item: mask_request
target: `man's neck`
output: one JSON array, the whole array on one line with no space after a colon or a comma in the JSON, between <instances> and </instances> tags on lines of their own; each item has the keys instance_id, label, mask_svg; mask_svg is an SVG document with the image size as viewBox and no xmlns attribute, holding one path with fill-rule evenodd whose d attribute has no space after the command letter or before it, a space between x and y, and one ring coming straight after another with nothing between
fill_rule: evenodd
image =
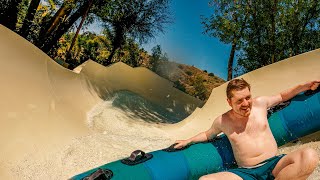
<instances>
[{"instance_id":1,"label":"man's neck","mask_svg":"<svg viewBox=\"0 0 320 180\"><path fill-rule=\"evenodd\" d=\"M244 116L240 114L239 114L232 109L230 112L230 113L234 120L238 121L242 121L246 122L249 118L248 116Z\"/></svg>"}]
</instances>

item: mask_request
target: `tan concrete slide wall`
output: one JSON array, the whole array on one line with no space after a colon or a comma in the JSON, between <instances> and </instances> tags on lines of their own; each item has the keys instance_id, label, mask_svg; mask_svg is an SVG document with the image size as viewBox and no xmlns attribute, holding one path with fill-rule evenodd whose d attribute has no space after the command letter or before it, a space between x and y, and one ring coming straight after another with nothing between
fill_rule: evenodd
<instances>
[{"instance_id":1,"label":"tan concrete slide wall","mask_svg":"<svg viewBox=\"0 0 320 180\"><path fill-rule=\"evenodd\" d=\"M316 80L320 80L320 49L319 49L296 56L264 67L241 76L238 78L243 78L251 84L251 89L253 96L269 95L273 95L286 89L307 81ZM228 82L227 82L222 85L214 89L213 90L206 104L201 109L197 109L193 114L184 120L176 124L167 127L168 131L173 134L178 138L185 138L200 131L207 130L211 125L215 117L231 109L227 103L225 90Z\"/></svg>"},{"instance_id":2,"label":"tan concrete slide wall","mask_svg":"<svg viewBox=\"0 0 320 180\"><path fill-rule=\"evenodd\" d=\"M2 85L0 89L0 120L1 124L0 139L0 179L14 179L10 173L9 167L20 161L31 152L38 152L39 157L43 156L49 151L68 142L73 138L83 136L91 133L86 123L87 113L92 107L109 97L115 92L122 90L128 90L138 94L143 97L166 108L179 111L188 111L202 106L202 102L183 93L173 88L170 82L161 78L145 68L132 68L122 63L118 63L108 67L104 67L92 61L88 61L81 69L80 73L76 73L60 66L37 48L19 36L0 25L0 81ZM316 79L320 79L320 50L316 50L265 67L241 76L252 85L253 96L262 95L271 95L302 82ZM226 102L225 91L226 84L214 89L208 101L202 108L198 108L186 119L176 124L162 125L161 129L171 135L172 139L187 138L210 127L215 117L229 109Z\"/></svg>"},{"instance_id":3,"label":"tan concrete slide wall","mask_svg":"<svg viewBox=\"0 0 320 180\"><path fill-rule=\"evenodd\" d=\"M7 167L17 162L32 152L39 152L40 157L55 148L69 142L73 138L81 136L89 133L89 129L86 123L87 113L93 106L107 98L115 92L121 90L128 90L134 92L155 103L161 105L174 111L192 111L195 107L202 106L203 102L187 95L172 87L172 83L164 79L144 68L132 68L122 63L118 63L106 68L92 61L88 61L79 74L64 68L55 62L33 45L16 34L0 25L0 81L2 85L0 89L0 120L1 124L0 139L0 145L1 149L0 158L0 177L10 177Z\"/></svg>"}]
</instances>

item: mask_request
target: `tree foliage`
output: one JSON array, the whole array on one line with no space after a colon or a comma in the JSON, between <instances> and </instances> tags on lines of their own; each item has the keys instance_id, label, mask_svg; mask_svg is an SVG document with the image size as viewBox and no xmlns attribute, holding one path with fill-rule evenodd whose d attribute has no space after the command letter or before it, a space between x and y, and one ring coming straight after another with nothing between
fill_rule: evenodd
<instances>
[{"instance_id":1,"label":"tree foliage","mask_svg":"<svg viewBox=\"0 0 320 180\"><path fill-rule=\"evenodd\" d=\"M146 42L151 38L152 38L159 32L164 32L164 25L170 23L169 4L169 0L134 0L130 1L124 0L117 0L107 6L103 6L97 7L96 12L97 16L103 21L105 26L108 30L111 42L112 48L111 53L109 57L105 63L106 66L112 63L112 59L117 49L121 48L126 42L127 38L136 39L141 43Z\"/></svg>"},{"instance_id":2,"label":"tree foliage","mask_svg":"<svg viewBox=\"0 0 320 180\"><path fill-rule=\"evenodd\" d=\"M233 40L237 36L237 68L236 66L237 75L254 70L292 56L315 49L320 47L319 25L320 21L320 2L316 0L301 0L297 1L279 0L266 1L262 0L250 1L234 1L212 0L213 8L218 13L208 18L204 18L205 31L211 35L218 38L223 42L233 45ZM230 16L230 14L237 16ZM232 53L231 51L230 58Z\"/></svg>"},{"instance_id":3,"label":"tree foliage","mask_svg":"<svg viewBox=\"0 0 320 180\"><path fill-rule=\"evenodd\" d=\"M83 23L87 25L98 21L104 23L105 31L109 41L108 48L108 57L100 60L105 65L112 63L114 57L123 55L118 49L124 48L128 44L133 45L133 42L137 40L141 43L146 42L153 37L159 32L163 32L166 24L171 22L169 10L169 0L135 0L131 1L123 0L51 0L0 0L0 23L17 32L28 40L32 42L46 53L53 57L56 56L59 42L63 35L71 31L85 14L89 10L88 16ZM135 53L134 46L130 52L131 60L127 60L136 67L137 63L135 59L138 57ZM72 64L76 64L79 62L71 62L70 59L80 59L75 56L79 50L76 48L69 59L65 60ZM92 3L92 7L88 8ZM78 42L82 42L81 38Z\"/></svg>"},{"instance_id":4,"label":"tree foliage","mask_svg":"<svg viewBox=\"0 0 320 180\"><path fill-rule=\"evenodd\" d=\"M70 69L73 69L87 60L90 59L98 63L103 64L110 54L111 48L111 43L109 39L104 35L98 35L94 33L88 32L80 34L71 53L71 57L72 61L70 61L69 66ZM114 58L118 61L121 61L133 67L137 67L141 65L148 57L146 57L147 52L140 48L138 44L131 39L129 39L122 49L117 51ZM67 57L68 48L75 33L67 33L59 40L57 52L54 55L54 59L61 61L66 61Z\"/></svg>"},{"instance_id":5,"label":"tree foliage","mask_svg":"<svg viewBox=\"0 0 320 180\"><path fill-rule=\"evenodd\" d=\"M20 30L19 30L21 35L24 37L27 37L29 34L31 30L31 28L28 28L32 25L32 21L34 20L36 13L36 11L40 3L40 0L31 0L30 4L28 8L27 12L22 24L23 24Z\"/></svg>"},{"instance_id":6,"label":"tree foliage","mask_svg":"<svg viewBox=\"0 0 320 180\"><path fill-rule=\"evenodd\" d=\"M236 50L241 48L241 43L243 40L243 32L246 28L249 14L248 15L248 10L247 1L243 0L236 1L222 0L211 0L211 6L214 7L214 14L207 18L202 16L202 23L205 29L205 33L209 34L211 36L219 38L221 42L232 45L228 62L228 76L227 80L232 79L233 75L233 68L235 52Z\"/></svg>"},{"instance_id":7,"label":"tree foliage","mask_svg":"<svg viewBox=\"0 0 320 180\"><path fill-rule=\"evenodd\" d=\"M204 84L204 79L200 76L196 76L193 83L194 90L195 88L194 96L202 100L206 100L207 99L206 94L207 94L207 90Z\"/></svg>"},{"instance_id":8,"label":"tree foliage","mask_svg":"<svg viewBox=\"0 0 320 180\"><path fill-rule=\"evenodd\" d=\"M19 8L19 6L22 1L23 0L0 0L0 24L4 25L5 26L14 31L16 31L16 24L18 20Z\"/></svg>"},{"instance_id":9,"label":"tree foliage","mask_svg":"<svg viewBox=\"0 0 320 180\"><path fill-rule=\"evenodd\" d=\"M161 63L166 62L168 61L168 57L167 54L162 52L162 49L160 45L157 45L151 49L150 64L150 66L151 70L159 74L160 73L160 69Z\"/></svg>"}]
</instances>

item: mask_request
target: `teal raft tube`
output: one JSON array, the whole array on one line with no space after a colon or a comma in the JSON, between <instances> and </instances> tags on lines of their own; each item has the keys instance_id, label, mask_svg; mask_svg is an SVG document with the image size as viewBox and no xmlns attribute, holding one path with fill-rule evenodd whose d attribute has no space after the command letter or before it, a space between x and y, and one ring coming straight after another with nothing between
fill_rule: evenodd
<instances>
[{"instance_id":1,"label":"teal raft tube","mask_svg":"<svg viewBox=\"0 0 320 180\"><path fill-rule=\"evenodd\" d=\"M199 143L188 146L181 150L177 150L173 149L173 145L166 149L154 151L147 154L143 152L139 151L134 152L129 158L116 161L106 164L70 178L74 180L105 179L119 180L134 179L173 180L188 180L197 179L201 176L207 174L222 171L236 166L236 164L230 143L226 136L223 135L218 138L204 143ZM280 146L304 136L320 130L320 88L316 89L318 90L301 93L289 101L281 104L269 110L268 115L269 124L273 134L277 142L278 146Z\"/></svg>"}]
</instances>

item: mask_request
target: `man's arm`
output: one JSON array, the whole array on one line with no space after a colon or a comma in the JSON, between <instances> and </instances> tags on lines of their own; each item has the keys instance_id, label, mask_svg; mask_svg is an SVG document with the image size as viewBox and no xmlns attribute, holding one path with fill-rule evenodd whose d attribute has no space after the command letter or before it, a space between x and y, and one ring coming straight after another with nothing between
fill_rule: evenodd
<instances>
[{"instance_id":1,"label":"man's arm","mask_svg":"<svg viewBox=\"0 0 320 180\"><path fill-rule=\"evenodd\" d=\"M320 80L316 80L318 81L312 81L301 84L298 85L284 91L279 94L272 96L263 96L258 98L262 99L265 103L266 101L267 108L273 107L274 106L282 102L284 102L294 97L300 93L304 91L311 90L315 90L319 86Z\"/></svg>"},{"instance_id":2,"label":"man's arm","mask_svg":"<svg viewBox=\"0 0 320 180\"><path fill-rule=\"evenodd\" d=\"M178 144L173 147L179 149L191 143L203 142L213 138L217 136L220 132L221 134L220 126L221 120L221 116L218 116L213 122L212 126L206 131L200 133L188 139L184 140L176 140L178 141L174 142Z\"/></svg>"}]
</instances>

